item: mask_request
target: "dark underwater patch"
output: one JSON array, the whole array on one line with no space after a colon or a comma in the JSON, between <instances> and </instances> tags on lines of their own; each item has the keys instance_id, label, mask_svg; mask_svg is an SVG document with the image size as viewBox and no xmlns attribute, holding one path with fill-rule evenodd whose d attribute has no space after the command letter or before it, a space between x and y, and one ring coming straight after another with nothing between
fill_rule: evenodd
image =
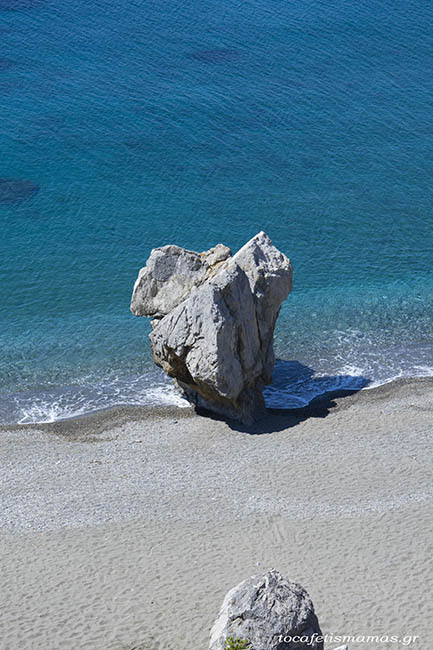
<instances>
[{"instance_id":1,"label":"dark underwater patch","mask_svg":"<svg viewBox=\"0 0 433 650\"><path fill-rule=\"evenodd\" d=\"M4 10L17 11L27 9L37 8L42 4L43 0L0 0L0 10Z\"/></svg>"},{"instance_id":2,"label":"dark underwater patch","mask_svg":"<svg viewBox=\"0 0 433 650\"><path fill-rule=\"evenodd\" d=\"M14 65L14 62L9 59L0 57L0 71L2 71L6 70L10 68Z\"/></svg>"},{"instance_id":3,"label":"dark underwater patch","mask_svg":"<svg viewBox=\"0 0 433 650\"><path fill-rule=\"evenodd\" d=\"M187 56L192 59L205 63L213 64L220 63L231 62L238 59L242 54L237 50L233 49L216 48L218 49L205 50L189 53Z\"/></svg>"},{"instance_id":4,"label":"dark underwater patch","mask_svg":"<svg viewBox=\"0 0 433 650\"><path fill-rule=\"evenodd\" d=\"M26 200L37 193L40 190L39 186L28 180L23 179L19 180L0 178L0 204L5 204L12 205L20 203Z\"/></svg>"}]
</instances>

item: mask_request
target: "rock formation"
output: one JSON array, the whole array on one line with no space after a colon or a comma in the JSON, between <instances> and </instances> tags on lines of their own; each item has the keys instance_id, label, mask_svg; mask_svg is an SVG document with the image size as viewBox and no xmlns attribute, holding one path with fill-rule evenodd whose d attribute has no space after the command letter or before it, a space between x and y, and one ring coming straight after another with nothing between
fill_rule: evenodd
<instances>
[{"instance_id":1,"label":"rock formation","mask_svg":"<svg viewBox=\"0 0 433 650\"><path fill-rule=\"evenodd\" d=\"M221 244L201 254L171 245L152 250L146 265L140 272L135 284L130 309L136 316L152 316L150 339L153 359L170 377L174 377L187 398L196 405L249 425L264 408L263 385L271 383L275 359L273 349L273 332L281 304L292 289L292 268L289 259L274 247L270 239L264 232L260 232L232 256L230 249Z\"/></svg>"},{"instance_id":2,"label":"rock formation","mask_svg":"<svg viewBox=\"0 0 433 650\"><path fill-rule=\"evenodd\" d=\"M227 593L218 616L211 631L210 650L226 650L226 642L231 636L235 640L244 640L243 646L248 644L248 650L323 650L323 638L311 599L307 593L300 585L283 578L279 572L273 569L264 574L251 577L244 581Z\"/></svg>"}]
</instances>

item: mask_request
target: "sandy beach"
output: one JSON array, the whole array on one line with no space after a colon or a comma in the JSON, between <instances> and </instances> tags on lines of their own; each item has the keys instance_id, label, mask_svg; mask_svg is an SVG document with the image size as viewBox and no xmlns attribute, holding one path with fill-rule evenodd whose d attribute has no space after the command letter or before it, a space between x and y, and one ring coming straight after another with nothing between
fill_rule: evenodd
<instances>
[{"instance_id":1,"label":"sandy beach","mask_svg":"<svg viewBox=\"0 0 433 650\"><path fill-rule=\"evenodd\" d=\"M347 396L327 396L304 410L269 413L249 430L184 409L121 408L55 424L7 427L0 430L1 478L1 531L2 583L0 613L0 647L5 650L198 650L207 648L210 629L226 592L246 577L274 566L284 575L301 583L311 595L324 634L398 636L399 642L352 642L349 649L410 647L416 650L431 649L432 575L432 481L433 379L403 380ZM331 650L342 643L328 642L325 647Z\"/></svg>"}]
</instances>

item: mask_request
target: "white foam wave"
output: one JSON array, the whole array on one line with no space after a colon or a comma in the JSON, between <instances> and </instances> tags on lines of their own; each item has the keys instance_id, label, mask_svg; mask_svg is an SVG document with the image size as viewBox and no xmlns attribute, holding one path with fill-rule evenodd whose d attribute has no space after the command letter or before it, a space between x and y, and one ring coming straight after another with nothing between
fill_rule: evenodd
<instances>
[{"instance_id":1,"label":"white foam wave","mask_svg":"<svg viewBox=\"0 0 433 650\"><path fill-rule=\"evenodd\" d=\"M119 406L147 406L164 405L182 408L188 407L189 403L185 400L170 381L164 379L152 385L148 377L136 377L127 379L118 377L112 377L98 383L90 378L85 382L73 386L63 387L56 387L35 393L29 392L14 395L12 400L3 398L0 404L0 420L7 423L34 424L50 423L79 416L104 409Z\"/></svg>"},{"instance_id":2,"label":"white foam wave","mask_svg":"<svg viewBox=\"0 0 433 650\"><path fill-rule=\"evenodd\" d=\"M57 402L51 403L41 400L28 406L20 407L21 416L18 420L18 424L35 424L50 423L65 419L73 418L82 415L86 413L86 407L74 408Z\"/></svg>"},{"instance_id":3,"label":"white foam wave","mask_svg":"<svg viewBox=\"0 0 433 650\"><path fill-rule=\"evenodd\" d=\"M365 348L360 343L359 332L345 332L345 345L328 358L304 359L302 363L297 361L277 361L272 385L264 388L265 402L269 408L298 408L306 406L315 398L323 394L339 390L350 391L374 388L401 378L433 377L433 366L425 362L431 355L431 346L419 346L385 349L374 346ZM48 423L71 418L111 407L128 405L145 406L165 405L184 408L190 405L175 388L171 380L165 377L162 372L154 371L143 374L125 377L114 374L103 378L91 376L83 377L78 384L67 386L54 386L36 391L28 391L0 396L0 422L25 424L36 423Z\"/></svg>"}]
</instances>

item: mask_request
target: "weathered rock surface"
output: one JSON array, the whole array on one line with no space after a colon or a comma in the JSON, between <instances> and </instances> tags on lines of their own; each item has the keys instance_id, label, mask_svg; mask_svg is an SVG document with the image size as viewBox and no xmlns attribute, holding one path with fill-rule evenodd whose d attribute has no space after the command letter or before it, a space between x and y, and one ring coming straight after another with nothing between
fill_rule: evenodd
<instances>
[{"instance_id":1,"label":"weathered rock surface","mask_svg":"<svg viewBox=\"0 0 433 650\"><path fill-rule=\"evenodd\" d=\"M283 578L278 571L272 569L266 573L251 577L242 582L227 593L218 616L212 629L209 650L225 650L225 643L228 638L241 639L249 643L249 650L323 650L323 641L321 632L311 599L308 594L300 585Z\"/></svg>"},{"instance_id":2,"label":"weathered rock surface","mask_svg":"<svg viewBox=\"0 0 433 650\"><path fill-rule=\"evenodd\" d=\"M230 249L221 244L201 254L173 245L169 245L152 250L151 254L145 267L141 269L134 287L131 305L131 312L138 316L148 316L160 318L166 315L189 296L192 289L202 284L210 274L212 268L232 255Z\"/></svg>"},{"instance_id":3,"label":"weathered rock surface","mask_svg":"<svg viewBox=\"0 0 433 650\"><path fill-rule=\"evenodd\" d=\"M131 310L135 315L153 317L150 339L153 359L169 376L174 377L187 398L194 404L249 424L264 407L262 391L264 385L271 382L275 359L273 349L273 332L281 304L292 289L292 267L287 257L275 248L267 235L261 231L232 257L229 249L221 244L203 253L188 251L177 246L166 246L153 250L145 267L141 269L133 291Z\"/></svg>"}]
</instances>

